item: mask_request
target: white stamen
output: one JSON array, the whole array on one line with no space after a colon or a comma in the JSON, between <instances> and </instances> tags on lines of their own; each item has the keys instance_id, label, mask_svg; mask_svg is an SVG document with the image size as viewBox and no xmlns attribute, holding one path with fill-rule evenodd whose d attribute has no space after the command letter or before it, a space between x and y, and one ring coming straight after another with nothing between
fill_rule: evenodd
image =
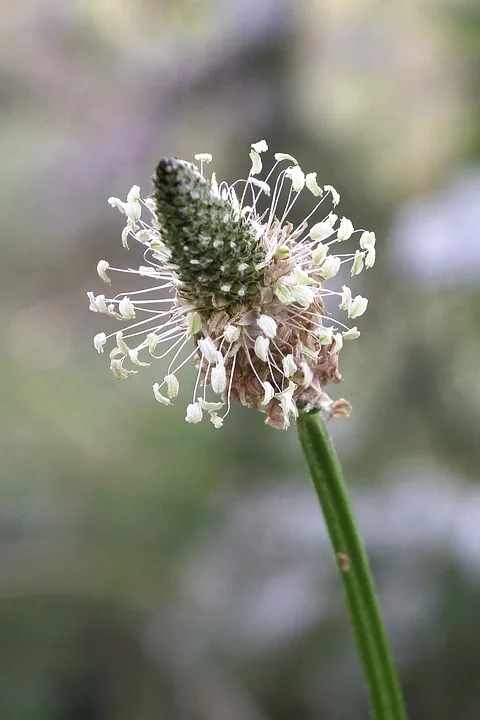
<instances>
[{"instance_id":1,"label":"white stamen","mask_svg":"<svg viewBox=\"0 0 480 720\"><path fill-rule=\"evenodd\" d=\"M341 264L341 259L337 256L328 256L323 263L319 269L319 271L323 278L326 280L330 279L335 276L338 272Z\"/></svg>"},{"instance_id":2,"label":"white stamen","mask_svg":"<svg viewBox=\"0 0 480 720\"><path fill-rule=\"evenodd\" d=\"M222 394L226 388L227 383L225 366L221 362L216 367L211 368L211 384L213 392L217 394Z\"/></svg>"},{"instance_id":3,"label":"white stamen","mask_svg":"<svg viewBox=\"0 0 480 720\"><path fill-rule=\"evenodd\" d=\"M96 334L93 340L93 343L95 348L99 353L103 353L104 351L104 346L106 343L107 338L106 337L106 333L103 332Z\"/></svg>"},{"instance_id":4,"label":"white stamen","mask_svg":"<svg viewBox=\"0 0 480 720\"><path fill-rule=\"evenodd\" d=\"M174 398L178 396L179 390L179 382L174 374L168 374L164 377L164 381L167 387L167 394L169 398Z\"/></svg>"},{"instance_id":5,"label":"white stamen","mask_svg":"<svg viewBox=\"0 0 480 720\"><path fill-rule=\"evenodd\" d=\"M198 346L203 356L204 356L208 363L212 364L216 364L217 360L217 350L215 345L210 338L205 338L198 341Z\"/></svg>"},{"instance_id":6,"label":"white stamen","mask_svg":"<svg viewBox=\"0 0 480 720\"><path fill-rule=\"evenodd\" d=\"M291 168L287 169L285 173L287 177L291 179L294 192L299 193L305 185L305 175L299 166L300 165L296 165Z\"/></svg>"},{"instance_id":7,"label":"white stamen","mask_svg":"<svg viewBox=\"0 0 480 720\"><path fill-rule=\"evenodd\" d=\"M340 200L340 196L336 189L333 186L329 185L325 185L324 187L324 191L326 192L330 192L332 196L332 201L334 206L338 205L338 204Z\"/></svg>"},{"instance_id":8,"label":"white stamen","mask_svg":"<svg viewBox=\"0 0 480 720\"><path fill-rule=\"evenodd\" d=\"M352 277L356 275L360 274L363 269L364 265L363 258L363 252L357 250L354 257L351 269L351 275Z\"/></svg>"},{"instance_id":9,"label":"white stamen","mask_svg":"<svg viewBox=\"0 0 480 720\"><path fill-rule=\"evenodd\" d=\"M255 341L254 347L254 351L258 358L262 360L263 362L267 362L269 349L269 339L262 336L258 336Z\"/></svg>"},{"instance_id":10,"label":"white stamen","mask_svg":"<svg viewBox=\"0 0 480 720\"><path fill-rule=\"evenodd\" d=\"M349 330L345 332L342 333L344 341L345 340L352 340L356 339L361 336L360 335L360 331L358 331L356 327L354 327Z\"/></svg>"},{"instance_id":11,"label":"white stamen","mask_svg":"<svg viewBox=\"0 0 480 720\"><path fill-rule=\"evenodd\" d=\"M267 315L262 315L257 319L257 324L264 333L268 338L272 339L276 337L277 329L277 324L275 320L271 317Z\"/></svg>"},{"instance_id":12,"label":"white stamen","mask_svg":"<svg viewBox=\"0 0 480 720\"><path fill-rule=\"evenodd\" d=\"M202 325L202 320L200 314L197 312L191 312L187 314L187 329L189 335L194 335L198 333L201 329Z\"/></svg>"},{"instance_id":13,"label":"white stamen","mask_svg":"<svg viewBox=\"0 0 480 720\"><path fill-rule=\"evenodd\" d=\"M346 286L342 286L342 290L341 301L339 308L346 311L348 310L351 304L352 298L352 294L350 288Z\"/></svg>"},{"instance_id":14,"label":"white stamen","mask_svg":"<svg viewBox=\"0 0 480 720\"><path fill-rule=\"evenodd\" d=\"M120 301L118 307L119 312L121 316L125 319L134 319L136 315L135 313L135 309L133 304L128 296L124 296Z\"/></svg>"},{"instance_id":15,"label":"white stamen","mask_svg":"<svg viewBox=\"0 0 480 720\"><path fill-rule=\"evenodd\" d=\"M106 271L109 267L109 263L104 260L102 260L98 262L97 267L97 272L101 279L107 284L111 284L111 279L107 276Z\"/></svg>"},{"instance_id":16,"label":"white stamen","mask_svg":"<svg viewBox=\"0 0 480 720\"><path fill-rule=\"evenodd\" d=\"M212 154L208 153L198 153L194 155L194 159L202 163L208 163L212 162L213 158Z\"/></svg>"},{"instance_id":17,"label":"white stamen","mask_svg":"<svg viewBox=\"0 0 480 720\"><path fill-rule=\"evenodd\" d=\"M264 406L268 405L273 398L275 393L273 386L267 381L261 383L264 391L264 397L262 401L261 400L261 405Z\"/></svg>"},{"instance_id":18,"label":"white stamen","mask_svg":"<svg viewBox=\"0 0 480 720\"><path fill-rule=\"evenodd\" d=\"M345 241L349 239L354 231L354 228L352 223L348 218L344 217L341 220L337 233L337 237L339 241Z\"/></svg>"},{"instance_id":19,"label":"white stamen","mask_svg":"<svg viewBox=\"0 0 480 720\"><path fill-rule=\"evenodd\" d=\"M297 366L291 353L283 358L282 363L283 369L285 376L289 378L294 375L297 370Z\"/></svg>"},{"instance_id":20,"label":"white stamen","mask_svg":"<svg viewBox=\"0 0 480 720\"><path fill-rule=\"evenodd\" d=\"M368 305L368 299L358 295L353 300L348 311L348 318L355 319L365 313Z\"/></svg>"},{"instance_id":21,"label":"white stamen","mask_svg":"<svg viewBox=\"0 0 480 720\"><path fill-rule=\"evenodd\" d=\"M185 420L189 423L196 424L202 420L203 414L202 408L198 402L188 404Z\"/></svg>"},{"instance_id":22,"label":"white stamen","mask_svg":"<svg viewBox=\"0 0 480 720\"><path fill-rule=\"evenodd\" d=\"M251 147L255 152L260 153L268 151L268 146L265 140L262 140L251 144Z\"/></svg>"},{"instance_id":23,"label":"white stamen","mask_svg":"<svg viewBox=\"0 0 480 720\"><path fill-rule=\"evenodd\" d=\"M231 343L235 342L239 339L240 335L240 329L232 325L227 325L224 329L224 336L227 342Z\"/></svg>"},{"instance_id":24,"label":"white stamen","mask_svg":"<svg viewBox=\"0 0 480 720\"><path fill-rule=\"evenodd\" d=\"M323 191L321 187L316 183L317 172L313 172L306 175L306 185L308 189L314 196L319 197L323 196Z\"/></svg>"}]
</instances>

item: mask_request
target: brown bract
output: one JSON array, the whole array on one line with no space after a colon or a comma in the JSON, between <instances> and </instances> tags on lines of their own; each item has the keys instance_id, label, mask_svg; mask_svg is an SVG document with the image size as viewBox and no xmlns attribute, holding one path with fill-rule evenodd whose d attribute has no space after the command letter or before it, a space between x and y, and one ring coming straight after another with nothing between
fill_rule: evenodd
<instances>
[{"instance_id":1,"label":"brown bract","mask_svg":"<svg viewBox=\"0 0 480 720\"><path fill-rule=\"evenodd\" d=\"M245 311L233 317L221 310L204 320L202 331L196 338L209 337L214 341L222 338L227 325L233 324L242 330L238 341L230 346L224 341L221 345L228 384L222 398L234 397L244 406L258 410L267 415L266 424L279 429L285 429L290 425L288 414L282 404L282 394L289 386L292 391L290 407L295 415L299 412L320 409L328 410L329 418L348 416L352 408L344 398L333 403L323 388L329 383L339 383L342 379L338 365L338 354L333 351L334 341L327 345L319 342L318 332L323 326L326 309L319 293L307 309L298 304L282 304L275 294L275 286L281 279L292 275L304 246L298 241L305 231L305 223L294 230L290 222L283 226L273 223L268 234L261 239L267 259L264 269L263 286L259 294ZM263 314L273 318L277 326L276 336L270 340L268 363L255 354L255 341L262 333L257 321ZM302 265L319 288L324 279L315 267L311 256ZM292 355L297 371L287 379L282 365L283 357ZM265 405L265 395L264 382L271 383L276 395ZM210 371L198 353L197 366L202 362L205 384L210 385ZM270 257L269 251L272 247L278 250ZM286 252L278 252L279 247L285 248Z\"/></svg>"}]
</instances>

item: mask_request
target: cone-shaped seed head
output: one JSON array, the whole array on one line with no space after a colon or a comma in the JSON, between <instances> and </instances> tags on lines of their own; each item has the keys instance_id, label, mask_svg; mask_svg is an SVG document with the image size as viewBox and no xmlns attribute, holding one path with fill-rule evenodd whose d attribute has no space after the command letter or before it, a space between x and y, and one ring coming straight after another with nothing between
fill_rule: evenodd
<instances>
[{"instance_id":1,"label":"cone-shaped seed head","mask_svg":"<svg viewBox=\"0 0 480 720\"><path fill-rule=\"evenodd\" d=\"M154 193L159 221L162 227L162 239L171 251L171 262L176 267L181 284L180 291L200 312L222 307L232 314L251 302L252 298L259 294L262 284L263 271L255 268L264 258L264 252L246 222L238 216L230 203L214 194L209 184L189 163L172 158L160 160L154 178Z\"/></svg>"}]
</instances>

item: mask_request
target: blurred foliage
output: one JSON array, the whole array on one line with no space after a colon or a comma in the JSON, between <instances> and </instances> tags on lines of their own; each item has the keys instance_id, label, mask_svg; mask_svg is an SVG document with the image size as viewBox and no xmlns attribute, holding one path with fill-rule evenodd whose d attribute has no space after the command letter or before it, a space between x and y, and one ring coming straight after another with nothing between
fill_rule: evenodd
<instances>
[{"instance_id":1,"label":"blurred foliage","mask_svg":"<svg viewBox=\"0 0 480 720\"><path fill-rule=\"evenodd\" d=\"M88 313L84 292L96 284L96 260L123 258L118 217L105 205L108 195L123 195L135 181L146 188L158 156L212 151L219 176L231 180L244 170L249 143L265 137L271 148L291 152L343 192L343 211L358 224L377 230L379 265L361 281L371 304L359 340L343 355L344 395L354 403L354 417L332 428L354 493L404 682L411 719L478 718L480 496L478 487L480 402L478 326L479 298L478 225L457 230L445 252L445 275L427 283L417 254L404 252L391 228L412 201L416 207L467 168L477 169L479 147L480 7L475 0L422 0L380 4L371 0L308 0L303 3L269 0L94 0L68 3L51 0L23 0L0 7L1 194L3 259L0 270L5 347L0 360L3 427L0 440L0 717L9 720L184 720L362 719L368 716L357 660L319 513L292 431L284 434L264 428L261 416L236 407L223 430L184 425L182 408L162 409L152 400L150 387L164 369L154 367L125 383L117 383L90 346L99 318ZM474 280L451 277L449 256L460 253ZM461 196L453 212L456 224L463 216Z\"/></svg>"}]
</instances>

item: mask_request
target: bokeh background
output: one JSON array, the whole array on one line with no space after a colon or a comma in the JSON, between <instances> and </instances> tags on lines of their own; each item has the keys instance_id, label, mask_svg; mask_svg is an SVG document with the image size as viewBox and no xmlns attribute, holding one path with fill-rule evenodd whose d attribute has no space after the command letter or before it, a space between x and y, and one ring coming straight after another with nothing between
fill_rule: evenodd
<instances>
[{"instance_id":1,"label":"bokeh background","mask_svg":"<svg viewBox=\"0 0 480 720\"><path fill-rule=\"evenodd\" d=\"M134 182L147 191L158 157L212 151L218 176L231 181L248 171L250 142L265 138L273 150L289 152L342 192L342 213L378 234L378 264L354 286L371 299L360 339L343 352L341 393L355 405L352 419L332 425L371 557L386 620L402 676L411 720L477 720L480 716L480 431L480 5L477 0L76 0L19 0L0 6L0 200L2 251L0 270L2 342L0 373L2 431L0 440L0 717L5 720L366 720L368 714L362 679L320 513L300 456L294 430L283 434L264 427L262 415L235 407L223 430L184 424L184 402L169 410L154 402L150 385L165 373L156 366L123 383L113 379L90 339L103 328L101 317L87 312L86 290L103 291L94 269L99 258L131 264L120 244L121 217L106 204L108 195L124 196Z\"/></svg>"}]
</instances>

